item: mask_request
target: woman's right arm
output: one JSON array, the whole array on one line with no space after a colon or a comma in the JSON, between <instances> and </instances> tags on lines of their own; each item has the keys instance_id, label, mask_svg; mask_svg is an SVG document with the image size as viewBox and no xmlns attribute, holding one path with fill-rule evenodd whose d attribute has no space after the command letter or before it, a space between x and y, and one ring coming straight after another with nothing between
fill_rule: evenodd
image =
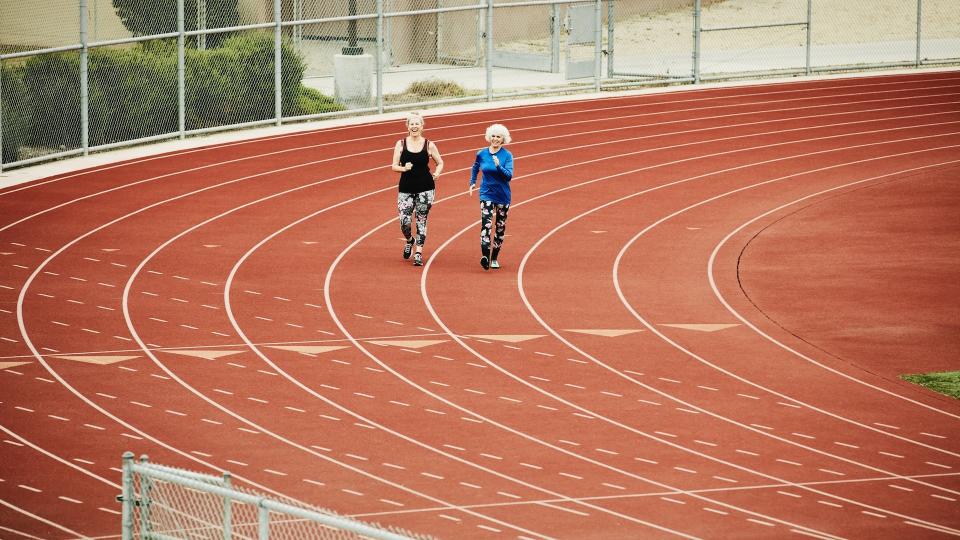
<instances>
[{"instance_id":1,"label":"woman's right arm","mask_svg":"<svg viewBox=\"0 0 960 540\"><path fill-rule=\"evenodd\" d=\"M402 141L397 141L394 149L392 162L391 165L391 171L402 173L409 169L401 164L400 163L400 158L402 150Z\"/></svg>"}]
</instances>

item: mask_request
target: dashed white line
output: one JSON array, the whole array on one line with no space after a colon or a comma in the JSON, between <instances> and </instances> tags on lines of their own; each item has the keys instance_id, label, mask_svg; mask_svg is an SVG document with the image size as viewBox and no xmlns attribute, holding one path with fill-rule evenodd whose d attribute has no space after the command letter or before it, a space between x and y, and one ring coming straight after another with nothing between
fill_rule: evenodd
<instances>
[{"instance_id":1,"label":"dashed white line","mask_svg":"<svg viewBox=\"0 0 960 540\"><path fill-rule=\"evenodd\" d=\"M889 487L900 490L904 491L913 492L914 490L910 488L893 484L888 484Z\"/></svg>"}]
</instances>

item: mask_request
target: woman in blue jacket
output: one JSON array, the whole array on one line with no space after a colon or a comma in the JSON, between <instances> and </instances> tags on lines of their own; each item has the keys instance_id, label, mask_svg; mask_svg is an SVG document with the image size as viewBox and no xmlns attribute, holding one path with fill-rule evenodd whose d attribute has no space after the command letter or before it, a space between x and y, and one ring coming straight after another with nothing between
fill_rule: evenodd
<instances>
[{"instance_id":1,"label":"woman in blue jacket","mask_svg":"<svg viewBox=\"0 0 960 540\"><path fill-rule=\"evenodd\" d=\"M481 205L481 266L486 270L491 267L495 269L500 268L498 257L503 242L511 197L510 182L514 174L512 154L503 146L511 142L510 134L506 127L500 124L494 124L486 129L485 138L489 145L478 152L472 169L469 193L471 197L476 184L478 172L483 173L479 196Z\"/></svg>"}]
</instances>

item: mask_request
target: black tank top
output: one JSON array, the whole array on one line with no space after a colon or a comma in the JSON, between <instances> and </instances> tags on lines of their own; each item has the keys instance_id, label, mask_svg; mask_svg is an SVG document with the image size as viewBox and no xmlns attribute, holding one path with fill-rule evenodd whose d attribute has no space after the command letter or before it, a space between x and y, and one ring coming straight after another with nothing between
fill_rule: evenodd
<instances>
[{"instance_id":1,"label":"black tank top","mask_svg":"<svg viewBox=\"0 0 960 540\"><path fill-rule=\"evenodd\" d=\"M429 140L424 139L423 147L421 151L415 153L408 150L406 143L406 136L402 140L402 151L400 157L400 164L412 163L413 166L411 170L401 173L399 184L399 192L406 193L419 193L435 189L435 182L429 168Z\"/></svg>"}]
</instances>

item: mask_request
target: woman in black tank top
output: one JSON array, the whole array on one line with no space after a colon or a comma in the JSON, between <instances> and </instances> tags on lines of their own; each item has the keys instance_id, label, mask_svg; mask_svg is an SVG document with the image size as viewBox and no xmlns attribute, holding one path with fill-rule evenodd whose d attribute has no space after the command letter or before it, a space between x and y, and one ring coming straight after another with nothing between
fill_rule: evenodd
<instances>
[{"instance_id":1,"label":"woman in black tank top","mask_svg":"<svg viewBox=\"0 0 960 540\"><path fill-rule=\"evenodd\" d=\"M391 167L393 171L401 173L398 192L398 210L401 230L406 240L403 252L403 258L408 259L416 246L413 262L414 266L422 266L422 252L427 230L427 218L435 198L435 183L443 168L443 161L440 153L433 143L423 137L423 119L418 113L410 113L405 121L409 133L395 145ZM431 157L436 165L434 171L430 172L429 163ZM412 226L414 213L416 216L416 230L415 235Z\"/></svg>"}]
</instances>

